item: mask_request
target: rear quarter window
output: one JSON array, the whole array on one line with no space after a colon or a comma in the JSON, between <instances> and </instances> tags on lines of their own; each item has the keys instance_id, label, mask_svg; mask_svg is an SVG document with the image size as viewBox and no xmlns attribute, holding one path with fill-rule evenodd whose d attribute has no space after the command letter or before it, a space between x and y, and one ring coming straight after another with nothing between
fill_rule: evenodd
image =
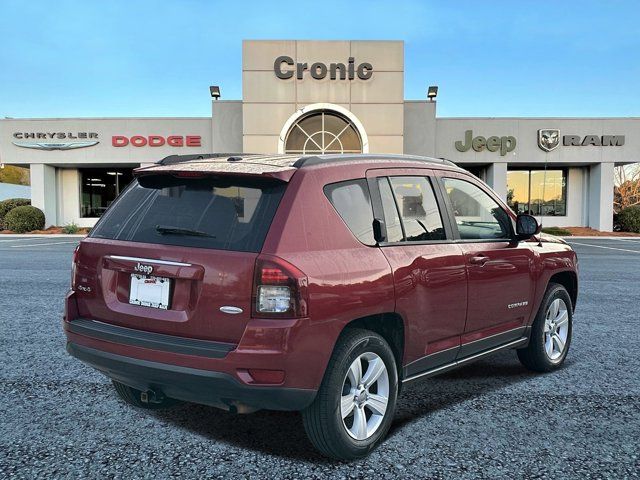
<instances>
[{"instance_id":1,"label":"rear quarter window","mask_svg":"<svg viewBox=\"0 0 640 480\"><path fill-rule=\"evenodd\" d=\"M91 233L91 237L137 242L238 251L256 252L260 251L274 215L285 189L285 184L230 177L206 178L179 178L169 175L156 175L136 179L103 216Z\"/></svg>"},{"instance_id":2,"label":"rear quarter window","mask_svg":"<svg viewBox=\"0 0 640 480\"><path fill-rule=\"evenodd\" d=\"M361 243L371 246L376 245L373 230L373 213L368 185L365 179L356 179L332 184L324 186L324 193L353 234Z\"/></svg>"}]
</instances>

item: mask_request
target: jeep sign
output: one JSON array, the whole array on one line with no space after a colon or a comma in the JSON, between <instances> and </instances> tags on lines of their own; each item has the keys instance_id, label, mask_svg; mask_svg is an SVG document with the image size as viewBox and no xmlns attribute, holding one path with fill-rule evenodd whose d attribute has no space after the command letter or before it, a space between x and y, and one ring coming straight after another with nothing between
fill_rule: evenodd
<instances>
[{"instance_id":1,"label":"jeep sign","mask_svg":"<svg viewBox=\"0 0 640 480\"><path fill-rule=\"evenodd\" d=\"M455 148L460 152L465 152L471 149L479 153L485 149L490 152L494 152L499 151L502 157L516 148L517 139L513 136L491 136L487 138L480 136L473 137L473 133L472 130L466 130L465 135L464 142L459 140L455 142Z\"/></svg>"}]
</instances>

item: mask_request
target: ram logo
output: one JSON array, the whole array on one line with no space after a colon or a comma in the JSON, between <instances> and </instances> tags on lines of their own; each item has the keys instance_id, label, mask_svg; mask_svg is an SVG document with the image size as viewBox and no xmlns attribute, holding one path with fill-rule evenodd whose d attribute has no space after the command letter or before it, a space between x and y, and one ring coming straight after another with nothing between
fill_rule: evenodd
<instances>
[{"instance_id":1,"label":"ram logo","mask_svg":"<svg viewBox=\"0 0 640 480\"><path fill-rule=\"evenodd\" d=\"M560 143L560 133L559 129L539 129L538 132L538 144L541 149L547 152L549 152L557 148Z\"/></svg>"}]
</instances>

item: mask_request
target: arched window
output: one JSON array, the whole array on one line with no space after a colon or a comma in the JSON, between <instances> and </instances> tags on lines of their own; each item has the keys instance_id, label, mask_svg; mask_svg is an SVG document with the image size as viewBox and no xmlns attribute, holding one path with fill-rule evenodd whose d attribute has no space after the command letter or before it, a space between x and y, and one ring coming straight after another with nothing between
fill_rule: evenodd
<instances>
[{"instance_id":1,"label":"arched window","mask_svg":"<svg viewBox=\"0 0 640 480\"><path fill-rule=\"evenodd\" d=\"M301 117L291 126L286 136L284 153L295 154L363 153L363 148L361 138L355 125L345 116L337 112L329 110L315 110Z\"/></svg>"}]
</instances>

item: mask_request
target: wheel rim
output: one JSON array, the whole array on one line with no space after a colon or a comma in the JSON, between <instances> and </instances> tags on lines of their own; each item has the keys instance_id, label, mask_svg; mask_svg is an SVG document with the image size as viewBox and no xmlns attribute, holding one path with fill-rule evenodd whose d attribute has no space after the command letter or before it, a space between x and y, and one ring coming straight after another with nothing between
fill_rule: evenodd
<instances>
[{"instance_id":1,"label":"wheel rim","mask_svg":"<svg viewBox=\"0 0 640 480\"><path fill-rule=\"evenodd\" d=\"M563 299L557 298L549 305L545 316L544 337L544 347L549 360L556 361L561 358L565 350L569 331L569 315L567 307Z\"/></svg>"},{"instance_id":2,"label":"wheel rim","mask_svg":"<svg viewBox=\"0 0 640 480\"><path fill-rule=\"evenodd\" d=\"M373 435L381 425L388 407L389 395L389 375L385 364L381 357L372 352L366 352L357 357L350 366L343 382L340 411L343 425L349 435L356 440L365 440Z\"/></svg>"}]
</instances>

